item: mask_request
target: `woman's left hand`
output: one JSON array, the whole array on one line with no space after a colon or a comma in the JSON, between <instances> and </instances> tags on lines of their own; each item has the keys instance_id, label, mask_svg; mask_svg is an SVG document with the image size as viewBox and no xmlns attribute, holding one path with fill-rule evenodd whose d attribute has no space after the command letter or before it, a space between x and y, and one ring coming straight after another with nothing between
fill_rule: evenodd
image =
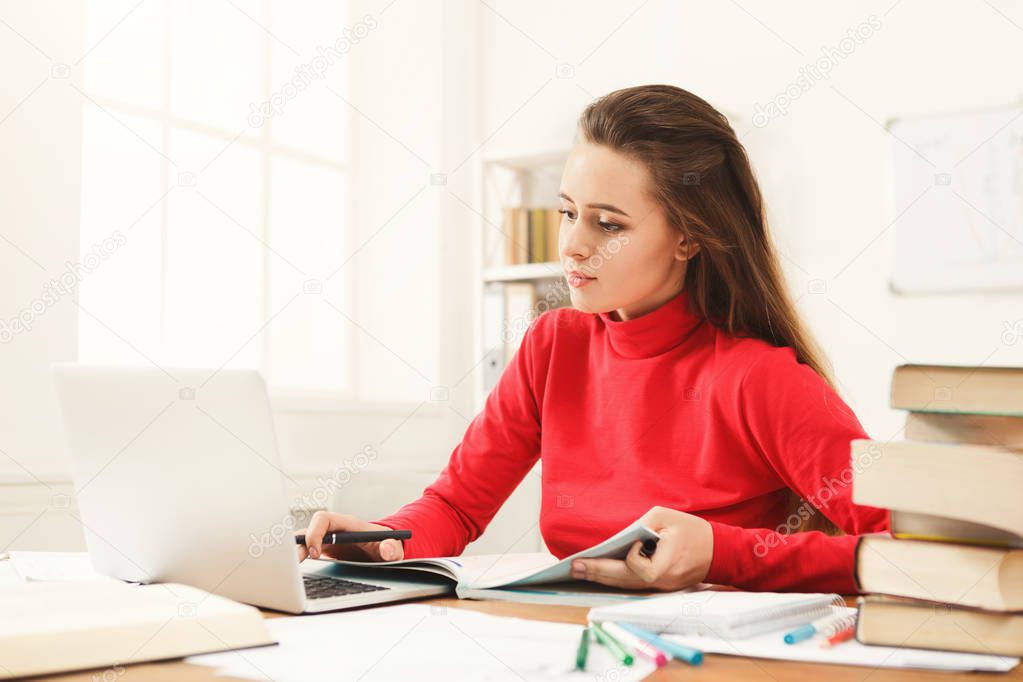
<instances>
[{"instance_id":1,"label":"woman's left hand","mask_svg":"<svg viewBox=\"0 0 1023 682\"><path fill-rule=\"evenodd\" d=\"M627 589L641 589L667 591L680 590L702 581L709 571L713 554L713 532L710 524L698 516L663 507L654 507L640 518L641 522L660 536L655 552L648 558L639 553L643 542L634 543L625 560L601 558L573 560L571 577Z\"/></svg>"}]
</instances>

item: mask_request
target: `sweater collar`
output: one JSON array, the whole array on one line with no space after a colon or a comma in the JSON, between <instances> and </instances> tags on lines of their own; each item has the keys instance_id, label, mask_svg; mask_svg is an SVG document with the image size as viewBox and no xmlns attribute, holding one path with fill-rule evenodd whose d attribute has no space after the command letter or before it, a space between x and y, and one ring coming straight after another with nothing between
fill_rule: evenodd
<instances>
[{"instance_id":1,"label":"sweater collar","mask_svg":"<svg viewBox=\"0 0 1023 682\"><path fill-rule=\"evenodd\" d=\"M612 319L610 312L597 313L606 330L607 336L612 347L619 355L629 358L637 358L650 357L661 354L677 346L684 341L704 319L691 306L690 296L685 288L680 293L657 308L641 316L622 321Z\"/></svg>"}]
</instances>

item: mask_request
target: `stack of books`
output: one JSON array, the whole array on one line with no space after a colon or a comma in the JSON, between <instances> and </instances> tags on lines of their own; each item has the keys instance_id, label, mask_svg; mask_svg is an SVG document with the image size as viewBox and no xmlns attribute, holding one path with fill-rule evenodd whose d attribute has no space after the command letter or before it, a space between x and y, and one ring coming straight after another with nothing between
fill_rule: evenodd
<instances>
[{"instance_id":1,"label":"stack of books","mask_svg":"<svg viewBox=\"0 0 1023 682\"><path fill-rule=\"evenodd\" d=\"M503 221L502 230L505 236L505 257L507 265L558 261L558 239L561 215L556 208L540 208L508 207L503 210Z\"/></svg>"},{"instance_id":2,"label":"stack of books","mask_svg":"<svg viewBox=\"0 0 1023 682\"><path fill-rule=\"evenodd\" d=\"M904 440L891 442L857 440L852 443L853 495L855 503L892 509L892 536L867 536L859 543L856 562L857 578L862 591L870 594L860 600L856 639L871 644L1018 656L1023 655L1023 368L967 367L904 364L896 369L892 380L891 407L908 411Z\"/></svg>"}]
</instances>

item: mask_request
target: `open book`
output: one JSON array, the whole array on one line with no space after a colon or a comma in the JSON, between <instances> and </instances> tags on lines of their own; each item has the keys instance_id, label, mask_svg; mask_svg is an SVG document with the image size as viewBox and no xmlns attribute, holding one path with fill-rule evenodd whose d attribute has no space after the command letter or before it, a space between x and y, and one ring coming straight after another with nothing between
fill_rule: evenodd
<instances>
[{"instance_id":1,"label":"open book","mask_svg":"<svg viewBox=\"0 0 1023 682\"><path fill-rule=\"evenodd\" d=\"M0 586L0 680L107 667L113 677L114 666L181 657L191 655L275 644L258 609L186 585L169 583L136 586L113 581L69 581L12 583ZM92 678L107 678L106 672Z\"/></svg>"},{"instance_id":2,"label":"open book","mask_svg":"<svg viewBox=\"0 0 1023 682\"><path fill-rule=\"evenodd\" d=\"M551 603L588 606L616 603L641 596L636 594L624 595L618 590L604 589L600 585L571 583L571 561L578 558L603 558L624 559L635 541L654 540L660 538L656 533L637 521L603 542L560 560L547 553L517 553L411 559L386 562L371 562L331 559L335 563L356 566L362 569L408 569L427 572L446 577L453 581L456 595L460 598L509 600L536 603Z\"/></svg>"}]
</instances>

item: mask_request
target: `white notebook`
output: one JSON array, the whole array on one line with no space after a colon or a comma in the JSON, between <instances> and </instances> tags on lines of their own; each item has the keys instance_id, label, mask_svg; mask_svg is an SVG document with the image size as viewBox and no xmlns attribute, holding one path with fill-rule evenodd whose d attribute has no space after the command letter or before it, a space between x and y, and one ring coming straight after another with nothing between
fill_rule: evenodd
<instances>
[{"instance_id":1,"label":"white notebook","mask_svg":"<svg viewBox=\"0 0 1023 682\"><path fill-rule=\"evenodd\" d=\"M725 638L742 638L792 625L802 625L829 613L833 605L844 605L842 598L836 594L816 593L789 593L722 591L705 591L658 597L590 609L589 620L597 622L609 621L626 622L661 633L709 635Z\"/></svg>"}]
</instances>

